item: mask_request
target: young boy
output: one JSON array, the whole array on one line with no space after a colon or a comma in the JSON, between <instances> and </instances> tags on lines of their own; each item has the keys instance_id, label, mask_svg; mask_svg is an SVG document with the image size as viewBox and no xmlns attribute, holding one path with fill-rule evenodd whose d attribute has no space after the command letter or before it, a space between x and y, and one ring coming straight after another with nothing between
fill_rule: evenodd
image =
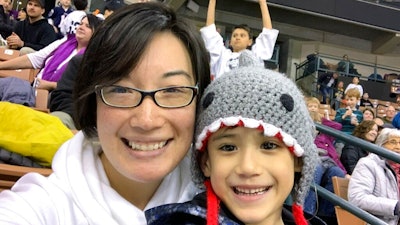
<instances>
[{"instance_id":1,"label":"young boy","mask_svg":"<svg viewBox=\"0 0 400 225\"><path fill-rule=\"evenodd\" d=\"M294 83L282 74L254 65L236 69L222 76L209 85L198 105L198 117L195 135L196 143L193 153L193 178L196 184L201 186L205 185L206 192L199 194L191 202L165 205L145 211L148 224L205 224L209 225L224 224L292 224L303 225L308 224L303 214L302 206L314 173L317 157L317 151L313 141L314 125L310 117L302 95ZM293 214L283 203L293 191ZM311 221L318 221L318 217L314 217ZM320 222L315 224L324 224Z\"/></svg>"},{"instance_id":2,"label":"young boy","mask_svg":"<svg viewBox=\"0 0 400 225\"><path fill-rule=\"evenodd\" d=\"M264 65L262 60L267 60L271 58L273 54L274 47L279 31L275 29L272 29L272 24L268 9L266 0L259 0L262 17L263 27L262 32L257 38L253 46L253 39L250 28L244 24L237 26L233 28L230 43L231 50L226 48L222 37L217 31L215 24L215 16L216 0L209 0L207 16L206 26L200 29L201 34L207 49L210 53L211 59L211 70L212 78L215 79L221 76L221 74L225 73L238 66L238 58L241 52L246 49L251 47L252 52L259 58L260 65Z\"/></svg>"},{"instance_id":3,"label":"young boy","mask_svg":"<svg viewBox=\"0 0 400 225\"><path fill-rule=\"evenodd\" d=\"M71 6L71 0L60 0L59 2L59 6L54 7L48 14L48 20L49 24L53 25L55 28L57 32L58 37L61 38L64 36L60 33L60 25L67 15L73 11L73 9Z\"/></svg>"},{"instance_id":4,"label":"young boy","mask_svg":"<svg viewBox=\"0 0 400 225\"><path fill-rule=\"evenodd\" d=\"M345 94L345 98L347 106L346 108L339 108L336 113L335 117L335 121L336 121L342 124L342 129L340 130L347 134L351 135L355 127L362 121L363 117L363 113L359 110L357 108L357 103L359 102L360 98L360 93L358 89L356 88L350 88Z\"/></svg>"}]
</instances>

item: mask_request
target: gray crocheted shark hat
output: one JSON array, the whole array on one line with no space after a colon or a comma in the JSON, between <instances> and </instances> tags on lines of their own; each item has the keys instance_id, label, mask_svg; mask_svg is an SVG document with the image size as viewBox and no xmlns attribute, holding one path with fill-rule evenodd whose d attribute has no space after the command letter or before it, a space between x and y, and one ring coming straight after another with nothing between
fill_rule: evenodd
<instances>
[{"instance_id":1,"label":"gray crocheted shark hat","mask_svg":"<svg viewBox=\"0 0 400 225\"><path fill-rule=\"evenodd\" d=\"M300 178L295 184L293 198L295 205L299 206L301 210L310 185L312 181L318 156L313 137L315 127L305 104L304 97L293 81L288 78L283 74L256 66L255 60L251 53L245 51L240 58L240 67L225 74L212 82L206 89L198 107L198 115L195 134L196 144L193 156L193 165L192 172L195 183L201 186L206 180L197 162L207 147L207 142L210 135L223 127L232 126L241 126L263 130L265 136L278 137L296 157L301 157L303 164Z\"/></svg>"}]
</instances>

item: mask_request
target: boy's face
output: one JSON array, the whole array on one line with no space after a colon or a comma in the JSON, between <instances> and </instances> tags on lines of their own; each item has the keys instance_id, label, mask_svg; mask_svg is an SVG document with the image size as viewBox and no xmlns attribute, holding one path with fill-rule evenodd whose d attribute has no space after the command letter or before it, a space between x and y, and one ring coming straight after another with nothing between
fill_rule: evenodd
<instances>
[{"instance_id":1,"label":"boy's face","mask_svg":"<svg viewBox=\"0 0 400 225\"><path fill-rule=\"evenodd\" d=\"M246 49L249 45L250 47L252 43L252 41L249 36L249 34L246 30L241 28L238 28L234 30L231 37L230 44L234 52L239 52Z\"/></svg>"},{"instance_id":2,"label":"boy's face","mask_svg":"<svg viewBox=\"0 0 400 225\"><path fill-rule=\"evenodd\" d=\"M355 108L358 102L359 98L354 97L350 97L346 95L346 98L345 96L347 106L351 107L352 109Z\"/></svg>"},{"instance_id":3,"label":"boy's face","mask_svg":"<svg viewBox=\"0 0 400 225\"><path fill-rule=\"evenodd\" d=\"M309 112L315 112L319 111L319 105L315 103L308 103L307 105Z\"/></svg>"},{"instance_id":4,"label":"boy's face","mask_svg":"<svg viewBox=\"0 0 400 225\"><path fill-rule=\"evenodd\" d=\"M60 2L63 7L70 7L71 5L71 0L61 0Z\"/></svg>"},{"instance_id":5,"label":"boy's face","mask_svg":"<svg viewBox=\"0 0 400 225\"><path fill-rule=\"evenodd\" d=\"M205 176L210 178L213 189L216 194L229 209L238 219L246 224L277 224L281 223L281 215L283 203L290 193L294 183L294 156L288 149L285 144L273 137L266 137L260 130L240 127L234 128L224 128L211 135L207 144L208 154L204 154L203 163L202 168Z\"/></svg>"},{"instance_id":6,"label":"boy's face","mask_svg":"<svg viewBox=\"0 0 400 225\"><path fill-rule=\"evenodd\" d=\"M358 84L359 82L359 81L358 77L354 77L352 81L353 84Z\"/></svg>"}]
</instances>

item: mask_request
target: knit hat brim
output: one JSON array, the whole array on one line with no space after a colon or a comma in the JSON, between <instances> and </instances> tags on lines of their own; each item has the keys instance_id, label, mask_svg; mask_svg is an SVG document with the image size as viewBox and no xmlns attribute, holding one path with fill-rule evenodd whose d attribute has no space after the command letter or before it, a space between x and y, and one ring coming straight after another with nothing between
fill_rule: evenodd
<instances>
[{"instance_id":1,"label":"knit hat brim","mask_svg":"<svg viewBox=\"0 0 400 225\"><path fill-rule=\"evenodd\" d=\"M262 121L249 118L244 118L240 116L235 117L233 115L232 117L220 118L204 128L200 134L197 139L196 145L196 149L200 151L204 150L209 138L212 134L216 132L220 129L224 127L244 127L249 128L258 129L263 132L264 136L271 137L275 137L279 140L282 141L295 156L300 157L303 155L304 151L303 149L292 136L283 131L279 128L271 124L268 124Z\"/></svg>"}]
</instances>

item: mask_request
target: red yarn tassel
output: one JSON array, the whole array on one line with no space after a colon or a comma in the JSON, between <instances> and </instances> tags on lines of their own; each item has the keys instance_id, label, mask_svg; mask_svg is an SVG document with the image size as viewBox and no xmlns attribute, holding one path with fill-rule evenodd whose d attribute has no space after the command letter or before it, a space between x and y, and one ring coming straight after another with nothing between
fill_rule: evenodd
<instances>
[{"instance_id":1,"label":"red yarn tassel","mask_svg":"<svg viewBox=\"0 0 400 225\"><path fill-rule=\"evenodd\" d=\"M304 216L303 210L302 206L295 203L293 203L292 207L292 211L296 224L297 225L308 225L308 223Z\"/></svg>"},{"instance_id":2,"label":"red yarn tassel","mask_svg":"<svg viewBox=\"0 0 400 225\"><path fill-rule=\"evenodd\" d=\"M206 180L204 183L206 187L207 203L207 216L206 214L207 225L218 225L218 220L219 202L220 201L219 199L216 195L212 188L210 181L211 180Z\"/></svg>"}]
</instances>

